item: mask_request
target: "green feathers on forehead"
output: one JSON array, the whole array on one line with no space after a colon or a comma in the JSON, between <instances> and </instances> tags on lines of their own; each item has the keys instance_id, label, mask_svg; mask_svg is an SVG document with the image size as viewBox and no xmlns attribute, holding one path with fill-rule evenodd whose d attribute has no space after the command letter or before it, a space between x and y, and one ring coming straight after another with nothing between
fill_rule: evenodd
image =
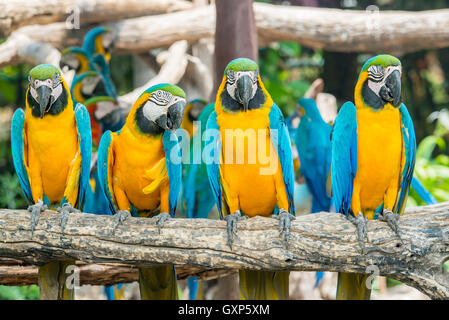
<instances>
[{"instance_id":1,"label":"green feathers on forehead","mask_svg":"<svg viewBox=\"0 0 449 320\"><path fill-rule=\"evenodd\" d=\"M238 58L236 59L235 59L230 62L229 63L225 69L225 75L228 70L239 71L257 71L258 67L257 63L250 59L246 58Z\"/></svg>"},{"instance_id":2,"label":"green feathers on forehead","mask_svg":"<svg viewBox=\"0 0 449 320\"><path fill-rule=\"evenodd\" d=\"M41 80L52 79L55 74L59 74L60 75L59 69L56 67L52 65L48 64L42 64L33 68L30 72L30 76L34 79Z\"/></svg>"},{"instance_id":3,"label":"green feathers on forehead","mask_svg":"<svg viewBox=\"0 0 449 320\"><path fill-rule=\"evenodd\" d=\"M401 63L399 59L393 56L389 55L378 55L368 60L364 65L362 69L362 72L367 70L370 66L375 65L379 65L385 68L389 66L401 66Z\"/></svg>"},{"instance_id":4,"label":"green feathers on forehead","mask_svg":"<svg viewBox=\"0 0 449 320\"><path fill-rule=\"evenodd\" d=\"M142 93L142 95L146 93L151 93L155 91L160 90L166 91L170 93L175 96L181 97L185 99L186 97L186 95L184 91L179 87L178 86L165 83L160 84L156 85L155 85L149 88Z\"/></svg>"}]
</instances>

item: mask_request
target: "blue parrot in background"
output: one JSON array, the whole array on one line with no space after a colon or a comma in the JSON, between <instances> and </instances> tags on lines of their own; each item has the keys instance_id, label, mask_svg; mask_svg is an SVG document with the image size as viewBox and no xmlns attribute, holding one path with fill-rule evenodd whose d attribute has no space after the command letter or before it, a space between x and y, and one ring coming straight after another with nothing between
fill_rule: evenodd
<instances>
[{"instance_id":1,"label":"blue parrot in background","mask_svg":"<svg viewBox=\"0 0 449 320\"><path fill-rule=\"evenodd\" d=\"M201 159L205 143L201 138L206 129L207 121L210 115L214 110L215 103L211 103L204 108L199 115L198 120L201 129L196 132L194 139L199 139L201 142L201 148L198 153L193 154L192 164L185 166L185 173L183 177L182 196L182 207L183 214L186 214L188 218L208 218L209 213L213 208L215 204L215 199L211 189L208 177L206 164ZM189 290L189 300L196 300L199 283L196 277L191 277L187 279Z\"/></svg>"},{"instance_id":2,"label":"blue parrot in background","mask_svg":"<svg viewBox=\"0 0 449 320\"><path fill-rule=\"evenodd\" d=\"M312 213L323 212L330 212L331 199L326 190L326 184L330 168L331 158L331 142L330 138L332 129L332 126L323 120L315 101L310 98L303 98L298 101L300 108L301 120L294 136L295 142L300 161L300 169L306 181L307 186L312 195ZM315 287L318 285L324 274L323 272L317 272Z\"/></svg>"},{"instance_id":3,"label":"blue parrot in background","mask_svg":"<svg viewBox=\"0 0 449 320\"><path fill-rule=\"evenodd\" d=\"M300 161L300 169L305 178L308 187L313 196L312 207L312 213L324 211L329 212L331 200L326 190L326 184L330 168L331 158L331 142L330 138L332 126L325 122L321 116L315 101L309 98L303 98L299 100L300 110L302 114L301 120L296 132L295 138L295 142Z\"/></svg>"}]
</instances>

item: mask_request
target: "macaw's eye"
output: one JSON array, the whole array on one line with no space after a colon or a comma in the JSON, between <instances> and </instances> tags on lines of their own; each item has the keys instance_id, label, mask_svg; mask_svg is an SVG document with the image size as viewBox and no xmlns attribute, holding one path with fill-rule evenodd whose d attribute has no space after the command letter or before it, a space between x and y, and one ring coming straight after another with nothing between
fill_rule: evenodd
<instances>
[{"instance_id":1,"label":"macaw's eye","mask_svg":"<svg viewBox=\"0 0 449 320\"><path fill-rule=\"evenodd\" d=\"M233 84L235 83L235 75L233 71L232 70L228 70L227 75L227 82L232 85Z\"/></svg>"},{"instance_id":2,"label":"macaw's eye","mask_svg":"<svg viewBox=\"0 0 449 320\"><path fill-rule=\"evenodd\" d=\"M37 80L36 81L35 79L34 84L36 87L39 83L39 81Z\"/></svg>"},{"instance_id":3,"label":"macaw's eye","mask_svg":"<svg viewBox=\"0 0 449 320\"><path fill-rule=\"evenodd\" d=\"M382 81L383 77L384 77L385 71L383 67L379 65L380 66L372 66L368 68L368 72L369 78L373 81L378 82Z\"/></svg>"}]
</instances>

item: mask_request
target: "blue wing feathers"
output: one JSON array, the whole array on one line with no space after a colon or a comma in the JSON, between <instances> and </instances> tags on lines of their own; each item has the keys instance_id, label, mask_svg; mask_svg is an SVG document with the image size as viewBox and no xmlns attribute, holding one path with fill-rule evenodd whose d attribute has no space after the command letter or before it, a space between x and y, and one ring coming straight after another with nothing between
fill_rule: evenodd
<instances>
[{"instance_id":1,"label":"blue wing feathers","mask_svg":"<svg viewBox=\"0 0 449 320\"><path fill-rule=\"evenodd\" d=\"M204 147L213 150L213 154L209 154L205 153L206 159L205 159L210 186L212 190L219 213L221 220L223 217L223 208L222 195L219 164L218 160L220 155L221 150L221 145L219 141L216 136L212 136L211 139L207 140ZM218 116L214 110L210 115L207 122L207 133L218 132L219 129L216 117Z\"/></svg>"},{"instance_id":2,"label":"blue wing feathers","mask_svg":"<svg viewBox=\"0 0 449 320\"><path fill-rule=\"evenodd\" d=\"M23 151L24 146L23 135L24 134L23 130L24 126L25 114L23 110L19 108L15 112L12 119L11 130L11 147L14 167L16 172L23 192L29 205L33 203L33 198L31 190L30 183L25 165L25 161Z\"/></svg>"},{"instance_id":3,"label":"blue wing feathers","mask_svg":"<svg viewBox=\"0 0 449 320\"><path fill-rule=\"evenodd\" d=\"M166 164L169 181L169 213L173 218L175 215L182 184L182 168L181 153L181 149L179 145L178 140L176 135L170 131L166 131L163 137L163 141L164 149L166 157Z\"/></svg>"},{"instance_id":4,"label":"blue wing feathers","mask_svg":"<svg viewBox=\"0 0 449 320\"><path fill-rule=\"evenodd\" d=\"M404 144L404 153L406 160L404 168L402 174L402 180L400 193L398 203L396 207L396 212L402 212L406 201L410 186L412 181L416 158L416 140L413 123L409 113L405 105L403 103L400 108L401 115L402 129L402 133Z\"/></svg>"},{"instance_id":5,"label":"blue wing feathers","mask_svg":"<svg viewBox=\"0 0 449 320\"><path fill-rule=\"evenodd\" d=\"M100 143L98 148L97 165L97 173L98 177L99 185L102 191L108 200L109 209L112 213L116 213L115 201L112 190L109 190L109 182L108 184L109 176L108 170L109 166L109 161L114 161L111 159L109 159L109 150L111 146L112 140L111 131L106 131L101 138Z\"/></svg>"},{"instance_id":6,"label":"blue wing feathers","mask_svg":"<svg viewBox=\"0 0 449 320\"><path fill-rule=\"evenodd\" d=\"M354 184L357 168L357 129L356 106L351 102L347 102L342 107L336 119L332 133L332 150L331 173L333 199L336 212L339 212L348 215L350 212L350 208Z\"/></svg>"},{"instance_id":7,"label":"blue wing feathers","mask_svg":"<svg viewBox=\"0 0 449 320\"><path fill-rule=\"evenodd\" d=\"M80 149L81 161L81 169L79 181L78 206L82 210L84 202L84 198L89 187L90 167L91 163L92 143L91 129L89 113L88 112L84 105L77 103L75 110L75 116L78 135L78 140Z\"/></svg>"},{"instance_id":8,"label":"blue wing feathers","mask_svg":"<svg viewBox=\"0 0 449 320\"><path fill-rule=\"evenodd\" d=\"M288 129L281 111L277 105L273 103L269 115L271 136L270 136L277 151L281 166L285 186L289 204L289 211L295 216L294 195L294 171L290 137L288 131Z\"/></svg>"}]
</instances>

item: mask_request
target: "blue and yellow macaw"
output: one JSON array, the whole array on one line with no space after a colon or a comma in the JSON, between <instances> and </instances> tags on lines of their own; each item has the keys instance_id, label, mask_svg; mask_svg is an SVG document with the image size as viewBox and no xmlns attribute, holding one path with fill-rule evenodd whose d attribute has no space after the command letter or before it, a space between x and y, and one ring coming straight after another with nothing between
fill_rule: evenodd
<instances>
[{"instance_id":1,"label":"blue and yellow macaw","mask_svg":"<svg viewBox=\"0 0 449 320\"><path fill-rule=\"evenodd\" d=\"M214 102L203 108L197 119L200 125L200 130L195 133L193 139L199 139L202 148L198 148L196 153L192 155L192 161L185 169L185 173L183 177L182 196L182 208L186 213L188 218L207 218L215 204L215 199L209 184L206 165L202 160L202 150L204 149L205 143L202 138L206 130L207 120L209 116L214 110ZM189 290L189 299L195 301L200 283L195 276L187 279ZM187 106L183 122L185 122L185 118L189 115ZM193 132L193 127L185 126L188 132L191 127ZM191 147L190 151L197 150ZM189 145L193 146L193 142Z\"/></svg>"},{"instance_id":2,"label":"blue and yellow macaw","mask_svg":"<svg viewBox=\"0 0 449 320\"><path fill-rule=\"evenodd\" d=\"M343 105L335 121L332 136L332 151L331 176L333 200L336 212L344 214L357 226L359 242L364 253L364 237L367 236L366 219L378 219L386 222L400 238L398 220L404 209L413 175L416 155L416 143L413 123L405 105L401 103L401 82L402 66L398 59L389 55L379 55L368 60L363 67L355 88L355 104L348 102ZM337 299L369 299L370 291L365 285L368 275L339 273L337 292Z\"/></svg>"},{"instance_id":3,"label":"blue and yellow macaw","mask_svg":"<svg viewBox=\"0 0 449 320\"><path fill-rule=\"evenodd\" d=\"M110 209L115 215L114 231L129 215L144 217L155 217L160 230L164 222L175 214L182 183L182 174L181 151L177 137L173 132L180 127L186 102L186 97L184 91L175 85L161 84L152 87L143 92L134 104L122 129L116 133L106 132L101 139L98 153L97 168L100 185L109 202ZM168 265L149 269L139 268L139 278L141 299L177 299L178 295L174 265Z\"/></svg>"},{"instance_id":4,"label":"blue and yellow macaw","mask_svg":"<svg viewBox=\"0 0 449 320\"><path fill-rule=\"evenodd\" d=\"M260 215L269 217L274 214L280 221L280 227L287 245L291 220L295 218L294 197L294 174L290 139L283 115L266 90L260 78L258 65L252 60L245 58L238 58L230 62L226 67L223 79L217 93L215 104L215 111L211 113L207 123L208 132L219 132L221 139L216 135L209 139L206 147L213 150L213 161L208 161L207 168L209 179L221 218L227 220L228 241L232 249L233 233L237 232L237 221L243 218L242 213L248 217ZM240 297L246 299L287 299L289 295L288 291L289 271L273 272L240 270ZM244 148L245 135L248 140L248 149ZM267 160L256 157L260 153ZM241 146L233 144L240 139ZM218 160L223 153L223 161ZM228 159L231 154L233 159Z\"/></svg>"},{"instance_id":5,"label":"blue and yellow macaw","mask_svg":"<svg viewBox=\"0 0 449 320\"><path fill-rule=\"evenodd\" d=\"M71 87L71 95L75 102L80 103L85 103L89 99L96 97L105 96L109 97L116 98L113 93L109 89L103 76L97 71L90 70L81 74L73 79Z\"/></svg>"},{"instance_id":6,"label":"blue and yellow macaw","mask_svg":"<svg viewBox=\"0 0 449 320\"><path fill-rule=\"evenodd\" d=\"M26 95L26 110L18 109L13 115L11 130L11 147L14 166L26 199L30 205L28 209L31 213L31 227L32 233L37 225L40 213L48 207L57 207L60 214L61 227L63 233L70 212L82 210L89 179L92 146L89 115L85 107L79 103L74 109L70 92L64 80L56 67L51 65L43 64L35 67L30 71L29 84ZM51 262L39 268L40 299L73 299L74 291L65 286L66 273L65 268L74 262Z\"/></svg>"},{"instance_id":7,"label":"blue and yellow macaw","mask_svg":"<svg viewBox=\"0 0 449 320\"><path fill-rule=\"evenodd\" d=\"M107 63L109 63L111 58L111 51L114 44L114 36L112 30L105 27L97 27L92 29L85 35L82 48L86 54L89 59L91 59L97 54L103 55Z\"/></svg>"},{"instance_id":8,"label":"blue and yellow macaw","mask_svg":"<svg viewBox=\"0 0 449 320\"><path fill-rule=\"evenodd\" d=\"M295 143L298 151L300 163L300 169L306 181L306 184L313 196L312 205L312 213L321 212L329 212L331 201L326 189L326 184L329 173L331 161L331 143L330 138L332 126L325 122L321 116L315 101L309 98L303 98L298 101L300 106L301 119L295 135Z\"/></svg>"}]
</instances>

